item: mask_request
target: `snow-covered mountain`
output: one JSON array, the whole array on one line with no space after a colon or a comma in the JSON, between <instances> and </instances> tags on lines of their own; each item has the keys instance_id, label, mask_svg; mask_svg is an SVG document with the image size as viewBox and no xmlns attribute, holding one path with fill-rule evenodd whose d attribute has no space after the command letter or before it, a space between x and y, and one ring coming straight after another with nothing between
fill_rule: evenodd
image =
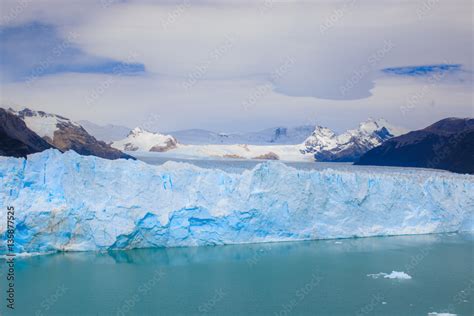
<instances>
[{"instance_id":1,"label":"snow-covered mountain","mask_svg":"<svg viewBox=\"0 0 474 316\"><path fill-rule=\"evenodd\" d=\"M41 111L36 111L27 108L17 111L10 109L6 110L10 113L23 121L28 129L33 132L52 146L62 151L73 150L82 155L92 155L108 159L113 159L124 158L128 159L132 157L118 150L111 147L105 143L97 140L86 131L80 124L62 116Z\"/></svg>"},{"instance_id":2,"label":"snow-covered mountain","mask_svg":"<svg viewBox=\"0 0 474 316\"><path fill-rule=\"evenodd\" d=\"M256 159L296 161L338 161L353 162L369 150L381 144L386 140L404 133L403 129L392 126L383 119L375 120L370 119L360 124L359 128L347 131L339 135L327 128L318 126L309 137L295 144L279 144L284 139L289 139L287 135L295 135L294 131L288 134L288 129L279 128L275 129L269 129L267 134L261 133L255 133L253 138L248 136L240 138L235 134L216 134L203 130L189 130L188 141L200 143L206 139L210 143L200 144L183 144L173 133L173 136L149 132L139 128L132 131L127 138L112 144L117 149L128 151L167 151L178 157L213 158ZM301 128L298 138L302 136L306 128ZM190 131L195 131L197 136L193 139ZM240 139L242 143L234 143ZM275 142L265 141L271 139Z\"/></svg>"},{"instance_id":3,"label":"snow-covered mountain","mask_svg":"<svg viewBox=\"0 0 474 316\"><path fill-rule=\"evenodd\" d=\"M301 144L297 145L259 145L237 144L208 144L192 145L179 143L174 136L151 132L139 127L131 131L126 138L112 143L111 146L120 150L131 152L131 151L142 152L167 152L174 157L179 158L221 158L244 159L281 160L297 161L312 160L311 156L305 156L300 153Z\"/></svg>"},{"instance_id":4,"label":"snow-covered mountain","mask_svg":"<svg viewBox=\"0 0 474 316\"><path fill-rule=\"evenodd\" d=\"M361 123L357 129L352 129L338 135L330 129L325 127L317 126L311 136L306 139L302 153L305 154L312 154L317 161L327 161L350 162L356 161L359 157L371 149L380 145L385 141L393 137L406 133L406 130L389 124L386 120L382 119L375 120L370 119Z\"/></svg>"},{"instance_id":5,"label":"snow-covered mountain","mask_svg":"<svg viewBox=\"0 0 474 316\"><path fill-rule=\"evenodd\" d=\"M130 132L125 139L118 141L112 143L112 147L116 148L120 150L129 151L143 151L160 152L164 152L176 148L177 142L175 138L170 135L166 135L158 133L153 133L145 130L139 127L137 127Z\"/></svg>"},{"instance_id":6,"label":"snow-covered mountain","mask_svg":"<svg viewBox=\"0 0 474 316\"><path fill-rule=\"evenodd\" d=\"M72 152L61 154L53 149L29 156L28 160L0 157L0 173L2 181L0 188L0 200L14 199L16 208L21 211L15 252L74 251L208 245L338 238L473 231L474 176L424 170L419 171L368 169L355 172L330 169L316 170L299 170L277 162L263 163L243 173L232 173L210 168L203 169L189 164L171 162L158 166L150 165L137 161L114 161L80 156ZM4 235L6 228L6 211L0 214L0 233ZM6 253L6 242L0 245L0 255Z\"/></svg>"},{"instance_id":7,"label":"snow-covered mountain","mask_svg":"<svg viewBox=\"0 0 474 316\"><path fill-rule=\"evenodd\" d=\"M124 139L130 133L131 129L127 127L119 125L110 124L104 125L99 125L86 120L78 121L87 131L97 139L109 143L120 140Z\"/></svg>"},{"instance_id":8,"label":"snow-covered mountain","mask_svg":"<svg viewBox=\"0 0 474 316\"><path fill-rule=\"evenodd\" d=\"M172 153L184 157L188 156L197 157L213 157L247 159L265 159L295 161L338 161L353 162L369 150L381 144L386 140L406 132L402 129L391 125L383 119L375 120L370 119L365 122L361 123L358 129L349 130L342 134L338 135L330 129L318 126L309 137L296 144L287 145L267 143L257 145L245 143L237 144L178 145L177 148L173 149Z\"/></svg>"},{"instance_id":9,"label":"snow-covered mountain","mask_svg":"<svg viewBox=\"0 0 474 316\"><path fill-rule=\"evenodd\" d=\"M256 145L283 145L300 144L314 131L314 126L309 126L286 127L277 127L265 129L254 132L237 133L217 132L201 129L189 129L166 132L163 134L173 135L179 143L189 145L235 145L239 144ZM79 122L89 133L98 139L105 141L109 143L122 140L130 133L131 129L125 126L109 124L105 125L99 125L86 120Z\"/></svg>"},{"instance_id":10,"label":"snow-covered mountain","mask_svg":"<svg viewBox=\"0 0 474 316\"><path fill-rule=\"evenodd\" d=\"M54 143L55 133L59 132L63 129L68 128L76 129L74 128L82 128L79 124L59 115L47 113L42 111L34 111L27 108L14 113L20 118L24 121L28 128L33 131L38 135L50 143Z\"/></svg>"},{"instance_id":11,"label":"snow-covered mountain","mask_svg":"<svg viewBox=\"0 0 474 316\"><path fill-rule=\"evenodd\" d=\"M25 157L30 154L42 151L54 147L27 127L24 121L11 111L1 108L0 109L0 155L2 156Z\"/></svg>"},{"instance_id":12,"label":"snow-covered mountain","mask_svg":"<svg viewBox=\"0 0 474 316\"><path fill-rule=\"evenodd\" d=\"M315 129L308 126L303 126L292 128L273 128L251 133L234 134L216 133L204 130L188 130L175 132L171 134L154 133L138 127L129 132L123 139L115 141L110 145L115 149L123 151L158 152L169 152L173 155L185 157L251 159L262 159L296 161L357 161L359 157L371 149L382 144L386 140L405 133L404 130L391 125L383 119L375 120L370 119L361 123L357 129L349 130L339 135L327 128L319 126ZM97 143L102 148L108 147L105 143L96 141L80 124L58 115L26 109L15 113L26 123L29 128L56 148L63 150L73 149L80 153L106 156L111 154L97 154L101 151L96 148L95 153L90 153L90 148ZM102 126L87 123L90 130L94 130L96 134L114 132L116 136L128 130L124 127ZM112 157L119 157L116 153L112 153Z\"/></svg>"}]
</instances>

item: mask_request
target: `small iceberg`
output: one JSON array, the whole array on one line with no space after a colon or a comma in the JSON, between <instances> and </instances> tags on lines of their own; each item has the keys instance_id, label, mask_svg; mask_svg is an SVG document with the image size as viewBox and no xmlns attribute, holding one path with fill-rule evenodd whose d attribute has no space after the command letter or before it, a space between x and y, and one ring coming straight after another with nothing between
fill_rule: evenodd
<instances>
[{"instance_id":1,"label":"small iceberg","mask_svg":"<svg viewBox=\"0 0 474 316\"><path fill-rule=\"evenodd\" d=\"M368 274L367 276L371 277L375 279L381 277L389 279L403 279L405 280L412 279L412 277L406 273L404 272L392 271L390 274L384 273L383 272L375 274Z\"/></svg>"}]
</instances>

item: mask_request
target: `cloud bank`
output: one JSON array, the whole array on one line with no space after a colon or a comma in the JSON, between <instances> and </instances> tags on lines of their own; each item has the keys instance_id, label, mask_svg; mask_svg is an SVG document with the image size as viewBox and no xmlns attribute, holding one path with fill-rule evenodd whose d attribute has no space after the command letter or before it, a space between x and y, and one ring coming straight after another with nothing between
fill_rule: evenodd
<instances>
[{"instance_id":1,"label":"cloud bank","mask_svg":"<svg viewBox=\"0 0 474 316\"><path fill-rule=\"evenodd\" d=\"M232 1L224 3L213 1L119 1L109 0L73 2L67 6L56 1L8 1L2 2L1 35L35 23L46 26L56 37L48 47L41 46L43 34L26 33L21 38L13 31L14 38L1 49L11 53L26 50L20 61L12 57L2 66L6 73L2 89L2 101L53 110L75 118L133 126L152 116L163 129L198 127L217 129L245 130L284 124L289 125L322 123L342 129L370 116L381 116L409 127L418 127L445 116L472 116L472 4L468 1L441 2L425 1L397 1L380 3L375 1ZM71 44L50 70L43 73L31 85L12 69L20 69L26 73L38 65L51 48L65 40ZM433 79L433 71L419 71L437 65L456 65L463 73L451 73L437 80ZM402 76L411 70L418 69L418 76ZM37 42L31 40L32 35L36 36Z\"/></svg>"}]
</instances>

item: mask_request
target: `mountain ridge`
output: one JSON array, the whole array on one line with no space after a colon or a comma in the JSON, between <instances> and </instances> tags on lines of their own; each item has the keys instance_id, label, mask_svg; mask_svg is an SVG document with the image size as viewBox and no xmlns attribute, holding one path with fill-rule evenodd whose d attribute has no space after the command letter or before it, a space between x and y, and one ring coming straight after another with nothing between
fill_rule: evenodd
<instances>
[{"instance_id":1,"label":"mountain ridge","mask_svg":"<svg viewBox=\"0 0 474 316\"><path fill-rule=\"evenodd\" d=\"M131 156L111 147L104 142L98 140L87 132L80 124L60 115L48 113L41 111L37 111L26 108L17 111L10 108L3 110L9 113L8 121L14 121L21 120L27 129L24 133L33 133L52 147L58 149L63 152L69 150L73 150L82 155L92 155L107 159L136 159ZM36 143L42 143L37 138Z\"/></svg>"},{"instance_id":2,"label":"mountain ridge","mask_svg":"<svg viewBox=\"0 0 474 316\"><path fill-rule=\"evenodd\" d=\"M384 119L379 119L375 120L371 118L359 124L358 128L354 129L350 129L340 134L337 134L327 127L317 126L311 136L305 140L304 145L303 154L313 154L316 160L326 162L330 161L337 162L351 162L355 161L363 154L369 150L381 144L385 141L395 136L403 134L405 130L390 124Z\"/></svg>"},{"instance_id":3,"label":"mountain ridge","mask_svg":"<svg viewBox=\"0 0 474 316\"><path fill-rule=\"evenodd\" d=\"M418 167L448 170L453 172L474 174L474 118L446 118L430 125L423 129L410 132L401 136L390 139L380 146L372 149L362 156L355 164L362 165L374 165L408 167Z\"/></svg>"},{"instance_id":4,"label":"mountain ridge","mask_svg":"<svg viewBox=\"0 0 474 316\"><path fill-rule=\"evenodd\" d=\"M0 155L2 156L25 157L30 154L36 153L51 148L55 148L27 127L24 121L6 109L0 108Z\"/></svg>"}]
</instances>

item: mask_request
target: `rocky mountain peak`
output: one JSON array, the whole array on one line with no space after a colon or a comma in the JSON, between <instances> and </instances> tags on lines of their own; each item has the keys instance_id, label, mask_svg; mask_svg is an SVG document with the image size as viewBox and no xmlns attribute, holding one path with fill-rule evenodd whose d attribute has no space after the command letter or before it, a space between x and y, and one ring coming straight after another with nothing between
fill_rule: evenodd
<instances>
[{"instance_id":1,"label":"rocky mountain peak","mask_svg":"<svg viewBox=\"0 0 474 316\"><path fill-rule=\"evenodd\" d=\"M386 140L403 133L403 129L391 126L385 119L376 119L370 118L359 124L358 128L350 130L338 135L330 129L322 126L317 126L311 136L307 138L304 144L305 148L301 152L314 154L316 160L323 161L355 161L363 154L369 150L381 144Z\"/></svg>"},{"instance_id":2,"label":"rocky mountain peak","mask_svg":"<svg viewBox=\"0 0 474 316\"><path fill-rule=\"evenodd\" d=\"M134 158L113 148L101 141L97 140L92 136L79 124L69 119L62 116L41 111L37 111L26 108L16 111L10 108L8 112L24 122L25 126L33 133L47 142L53 147L62 151L73 150L82 155L92 155L108 159L128 158Z\"/></svg>"}]
</instances>

